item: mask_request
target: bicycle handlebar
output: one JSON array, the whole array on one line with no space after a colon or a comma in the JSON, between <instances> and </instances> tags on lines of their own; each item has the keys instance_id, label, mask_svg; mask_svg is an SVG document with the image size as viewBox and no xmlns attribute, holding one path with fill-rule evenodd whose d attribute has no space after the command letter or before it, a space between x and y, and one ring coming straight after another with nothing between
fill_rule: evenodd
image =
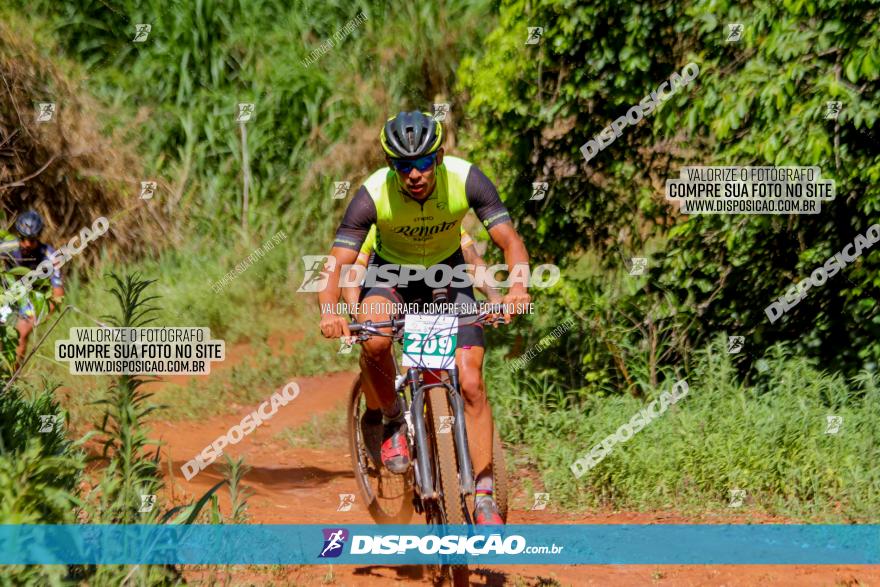
<instances>
[{"instance_id":1,"label":"bicycle handlebar","mask_svg":"<svg viewBox=\"0 0 880 587\"><path fill-rule=\"evenodd\" d=\"M398 328L403 327L405 323L405 319L395 319L393 320L376 322L368 321L363 323L355 322L348 325L351 333L354 334L359 333L366 330L384 328Z\"/></svg>"},{"instance_id":2,"label":"bicycle handlebar","mask_svg":"<svg viewBox=\"0 0 880 587\"><path fill-rule=\"evenodd\" d=\"M380 328L392 328L395 332L405 325L405 318L399 318L390 320L375 322L371 321L361 322L353 322L348 325L349 331L353 334L361 334L365 333L375 335L386 335L378 331ZM486 320L491 314L502 314L500 304L484 304L480 313L476 315L464 317L464 325L476 324L480 322L492 324L504 320L500 316L493 320Z\"/></svg>"}]
</instances>

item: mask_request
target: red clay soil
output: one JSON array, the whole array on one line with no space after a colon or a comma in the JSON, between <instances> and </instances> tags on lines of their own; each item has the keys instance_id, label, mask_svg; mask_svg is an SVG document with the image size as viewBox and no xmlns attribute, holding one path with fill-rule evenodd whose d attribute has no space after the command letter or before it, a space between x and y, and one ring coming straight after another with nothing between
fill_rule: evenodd
<instances>
[{"instance_id":1,"label":"red clay soil","mask_svg":"<svg viewBox=\"0 0 880 587\"><path fill-rule=\"evenodd\" d=\"M287 428L302 426L314 416L343 407L355 373L339 373L318 377L295 377L302 390L298 398L284 407L240 443L229 448L229 455L245 455L252 470L243 482L255 492L248 502L248 523L273 524L322 524L373 523L358 496L350 512L336 512L340 493L358 494L350 466L347 444L336 442L345 448L294 448L274 437ZM555 585L637 586L654 585L685 586L747 586L758 585L833 586L880 585L880 566L636 565L617 566L517 565L509 566L472 567L472 585ZM193 584L222 583L238 585L385 585L389 582L431 585L431 570L420 567L393 567L370 565L317 565L280 567L238 566L225 568L187 567L185 578ZM253 409L257 406L242 406L236 413L202 421L153 423L152 436L164 441L162 474L168 474L168 459L172 461L173 479L166 479L165 503L178 504L197 497L221 479L216 463L187 482L180 471L182 465ZM509 523L553 523L628 524L767 522L781 523L785 521L755 514L689 517L667 512L613 512L569 515L551 510L529 512L526 493L514 483ZM221 490L221 510L229 513L228 492ZM241 359L235 352L228 353L227 365ZM338 434L345 439L346 430L339 429ZM266 389L266 399L275 390Z\"/></svg>"}]
</instances>

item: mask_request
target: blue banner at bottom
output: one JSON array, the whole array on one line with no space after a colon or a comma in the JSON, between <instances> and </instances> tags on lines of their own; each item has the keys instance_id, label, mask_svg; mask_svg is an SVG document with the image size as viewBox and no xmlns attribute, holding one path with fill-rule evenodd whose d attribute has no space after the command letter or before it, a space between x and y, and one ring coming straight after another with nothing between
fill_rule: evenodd
<instances>
[{"instance_id":1,"label":"blue banner at bottom","mask_svg":"<svg viewBox=\"0 0 880 587\"><path fill-rule=\"evenodd\" d=\"M880 525L513 525L493 527L402 525L201 525L179 526L125 525L0 525L0 564L394 564L470 564L489 565L512 564L786 564L880 564Z\"/></svg>"}]
</instances>

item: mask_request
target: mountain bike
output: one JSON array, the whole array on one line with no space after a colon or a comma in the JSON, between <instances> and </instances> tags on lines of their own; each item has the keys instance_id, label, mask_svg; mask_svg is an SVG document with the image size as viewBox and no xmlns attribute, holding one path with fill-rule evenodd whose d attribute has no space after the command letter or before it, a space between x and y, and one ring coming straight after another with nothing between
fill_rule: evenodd
<instances>
[{"instance_id":1,"label":"mountain bike","mask_svg":"<svg viewBox=\"0 0 880 587\"><path fill-rule=\"evenodd\" d=\"M385 469L377 456L377 451L366 446L361 432L360 419L367 405L359 377L352 387L348 412L348 422L353 469L359 490L374 520L379 523L407 523L415 512L424 515L429 525L473 525L472 514L475 489L474 475L468 447L463 399L454 360L458 324L493 323L504 319L490 314L491 305L472 318L437 314L420 314L379 322L352 323L349 330L362 342L374 336L385 336L403 344L403 360L399 361L393 352L396 375L395 390L406 406L407 437L412 466L405 475L395 475ZM494 430L492 449L492 472L494 480L494 497L502 519L506 521L508 509L508 486L503 452L498 433ZM467 565L443 565L440 572L456 586L468 584L469 571ZM402 363L409 363L405 372L401 370ZM442 297L435 293L435 301L442 301ZM407 332L407 319L411 330ZM381 332L390 328L390 333Z\"/></svg>"}]
</instances>

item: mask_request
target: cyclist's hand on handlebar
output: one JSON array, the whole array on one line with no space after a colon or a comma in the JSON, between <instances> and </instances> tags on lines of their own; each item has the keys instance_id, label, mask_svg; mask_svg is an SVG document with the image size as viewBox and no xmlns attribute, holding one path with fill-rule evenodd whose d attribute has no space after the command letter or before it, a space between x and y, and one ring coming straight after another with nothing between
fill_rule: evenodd
<instances>
[{"instance_id":1,"label":"cyclist's hand on handlebar","mask_svg":"<svg viewBox=\"0 0 880 587\"><path fill-rule=\"evenodd\" d=\"M338 338L342 336L352 336L348 326L348 322L345 317L333 314L324 314L321 318L320 327L323 336L331 339Z\"/></svg>"},{"instance_id":2,"label":"cyclist's hand on handlebar","mask_svg":"<svg viewBox=\"0 0 880 587\"><path fill-rule=\"evenodd\" d=\"M503 312L506 323L510 323L512 315L527 313L529 304L531 299L526 291L510 291L503 297Z\"/></svg>"}]
</instances>

